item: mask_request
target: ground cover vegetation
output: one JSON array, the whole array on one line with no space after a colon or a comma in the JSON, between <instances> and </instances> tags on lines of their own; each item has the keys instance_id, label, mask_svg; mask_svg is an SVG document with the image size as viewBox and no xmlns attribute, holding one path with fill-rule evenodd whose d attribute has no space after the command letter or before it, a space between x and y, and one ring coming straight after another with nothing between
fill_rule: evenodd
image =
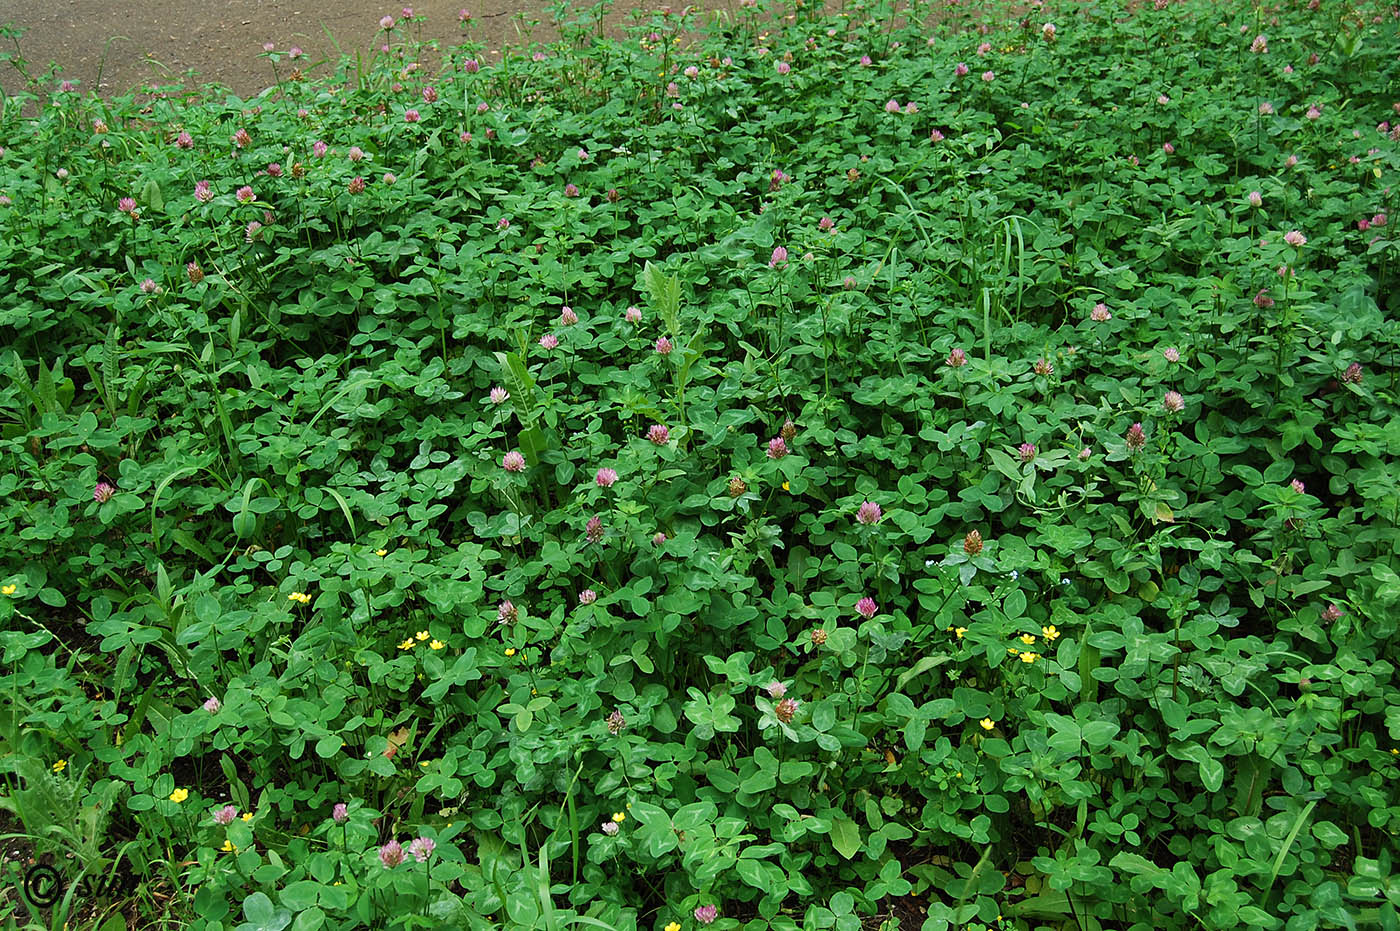
<instances>
[{"instance_id":1,"label":"ground cover vegetation","mask_svg":"<svg viewBox=\"0 0 1400 931\"><path fill-rule=\"evenodd\" d=\"M524 47L487 67L479 43L443 51L417 43L411 10L385 16L372 54L319 63L274 44L266 54L277 85L251 101L207 89L98 99L45 74L0 113L0 457L3 796L9 838L32 858L4 895L9 918L32 927L156 927L269 931L372 927L693 929L1397 927L1400 701L1395 665L1400 596L1395 204L1400 164L1396 9L1378 4L1077 3L1007 11L865 5L825 13L758 2L732 21L658 9L618 39L597 34L597 11L565 16L562 42Z\"/></svg>"}]
</instances>

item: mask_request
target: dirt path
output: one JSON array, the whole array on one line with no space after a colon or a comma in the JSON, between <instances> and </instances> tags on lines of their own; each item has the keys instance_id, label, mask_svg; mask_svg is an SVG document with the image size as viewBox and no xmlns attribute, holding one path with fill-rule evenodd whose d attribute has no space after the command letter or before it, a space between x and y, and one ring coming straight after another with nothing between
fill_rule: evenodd
<instances>
[{"instance_id":1,"label":"dirt path","mask_svg":"<svg viewBox=\"0 0 1400 931\"><path fill-rule=\"evenodd\" d=\"M327 30L347 53L372 47L383 15L401 18L405 0L336 0L328 5L311 0L0 0L0 25L11 24L26 31L18 46L31 74L42 75L51 59L63 66L63 78L109 96L146 83L171 81L193 68L202 82L219 82L245 98L274 83L271 66L260 54L269 41L281 52L298 45L312 63L336 54ZM495 58L504 44L519 45L526 39L515 13L544 24L552 20L548 6L538 0L407 0L417 16L427 16L420 29L423 39L438 39L444 48L462 41L465 33L458 16L464 6L471 12L470 38L486 43L490 55ZM16 69L1 64L0 86L9 94L24 84ZM615 28L632 8L649 4L620 0L606 19ZM547 40L555 33L543 24L532 32L535 40ZM706 3L706 9L737 8L737 0ZM325 65L311 73L324 74Z\"/></svg>"}]
</instances>

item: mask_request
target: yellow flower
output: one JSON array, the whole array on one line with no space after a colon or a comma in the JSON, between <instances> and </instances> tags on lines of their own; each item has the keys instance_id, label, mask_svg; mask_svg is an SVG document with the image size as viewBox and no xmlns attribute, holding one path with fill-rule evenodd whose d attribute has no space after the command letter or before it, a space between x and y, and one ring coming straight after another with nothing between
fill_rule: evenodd
<instances>
[{"instance_id":1,"label":"yellow flower","mask_svg":"<svg viewBox=\"0 0 1400 931\"><path fill-rule=\"evenodd\" d=\"M1020 636L1020 640L1027 645L1033 645L1036 641L1035 636L1027 633Z\"/></svg>"},{"instance_id":2,"label":"yellow flower","mask_svg":"<svg viewBox=\"0 0 1400 931\"><path fill-rule=\"evenodd\" d=\"M410 650L415 646L415 642L412 638L408 638L397 646L402 650Z\"/></svg>"},{"instance_id":3,"label":"yellow flower","mask_svg":"<svg viewBox=\"0 0 1400 931\"><path fill-rule=\"evenodd\" d=\"M251 812L244 812L241 816L241 820L246 822L250 821L254 818L254 814Z\"/></svg>"},{"instance_id":4,"label":"yellow flower","mask_svg":"<svg viewBox=\"0 0 1400 931\"><path fill-rule=\"evenodd\" d=\"M10 596L15 594L17 587L15 584L6 584L0 591L2 593L6 596Z\"/></svg>"},{"instance_id":5,"label":"yellow flower","mask_svg":"<svg viewBox=\"0 0 1400 931\"><path fill-rule=\"evenodd\" d=\"M503 654L507 657L513 657L516 653L515 648L506 648Z\"/></svg>"},{"instance_id":6,"label":"yellow flower","mask_svg":"<svg viewBox=\"0 0 1400 931\"><path fill-rule=\"evenodd\" d=\"M1033 663L1038 659L1038 653L1027 652L1021 654L1020 657L1021 661L1028 664Z\"/></svg>"},{"instance_id":7,"label":"yellow flower","mask_svg":"<svg viewBox=\"0 0 1400 931\"><path fill-rule=\"evenodd\" d=\"M981 727L985 730L992 730L996 723L990 718L984 718L979 722Z\"/></svg>"},{"instance_id":8,"label":"yellow flower","mask_svg":"<svg viewBox=\"0 0 1400 931\"><path fill-rule=\"evenodd\" d=\"M1047 627L1042 627L1042 632L1044 637L1048 642L1052 642L1060 637L1060 633L1053 624Z\"/></svg>"},{"instance_id":9,"label":"yellow flower","mask_svg":"<svg viewBox=\"0 0 1400 931\"><path fill-rule=\"evenodd\" d=\"M288 600L295 602L304 603L303 599L307 597L303 592L293 592L288 595Z\"/></svg>"},{"instance_id":10,"label":"yellow flower","mask_svg":"<svg viewBox=\"0 0 1400 931\"><path fill-rule=\"evenodd\" d=\"M665 926L665 931L681 931L681 925L673 920Z\"/></svg>"},{"instance_id":11,"label":"yellow flower","mask_svg":"<svg viewBox=\"0 0 1400 931\"><path fill-rule=\"evenodd\" d=\"M387 555L387 550L382 548L375 551L375 556L383 557Z\"/></svg>"},{"instance_id":12,"label":"yellow flower","mask_svg":"<svg viewBox=\"0 0 1400 931\"><path fill-rule=\"evenodd\" d=\"M968 628L964 627L957 627L954 631L956 635L957 639L962 639Z\"/></svg>"},{"instance_id":13,"label":"yellow flower","mask_svg":"<svg viewBox=\"0 0 1400 931\"><path fill-rule=\"evenodd\" d=\"M426 761L419 762L421 767L426 769L430 764L430 762L425 760Z\"/></svg>"},{"instance_id":14,"label":"yellow flower","mask_svg":"<svg viewBox=\"0 0 1400 931\"><path fill-rule=\"evenodd\" d=\"M178 804L187 799L189 793L187 789L182 788L178 788L173 791L169 797L169 800Z\"/></svg>"},{"instance_id":15,"label":"yellow flower","mask_svg":"<svg viewBox=\"0 0 1400 931\"><path fill-rule=\"evenodd\" d=\"M421 642L429 639L430 635L427 630L422 630L424 631L419 631L416 635L416 639Z\"/></svg>"},{"instance_id":16,"label":"yellow flower","mask_svg":"<svg viewBox=\"0 0 1400 931\"><path fill-rule=\"evenodd\" d=\"M225 852L237 852L237 848L226 838L221 850Z\"/></svg>"},{"instance_id":17,"label":"yellow flower","mask_svg":"<svg viewBox=\"0 0 1400 931\"><path fill-rule=\"evenodd\" d=\"M445 648L446 644L440 640L434 639L429 643L430 649L436 651Z\"/></svg>"},{"instance_id":18,"label":"yellow flower","mask_svg":"<svg viewBox=\"0 0 1400 931\"><path fill-rule=\"evenodd\" d=\"M55 762L52 766L53 772L58 773L65 769L67 765L67 760L62 759Z\"/></svg>"},{"instance_id":19,"label":"yellow flower","mask_svg":"<svg viewBox=\"0 0 1400 931\"><path fill-rule=\"evenodd\" d=\"M788 481L784 481L781 486L783 491L790 491L790 484Z\"/></svg>"},{"instance_id":20,"label":"yellow flower","mask_svg":"<svg viewBox=\"0 0 1400 931\"><path fill-rule=\"evenodd\" d=\"M1013 648L1008 648L1008 654L1013 656L1018 654L1020 652L1016 648L1012 647Z\"/></svg>"},{"instance_id":21,"label":"yellow flower","mask_svg":"<svg viewBox=\"0 0 1400 931\"><path fill-rule=\"evenodd\" d=\"M624 821L627 815L623 812L615 812L612 816L612 821L615 823L620 823Z\"/></svg>"}]
</instances>

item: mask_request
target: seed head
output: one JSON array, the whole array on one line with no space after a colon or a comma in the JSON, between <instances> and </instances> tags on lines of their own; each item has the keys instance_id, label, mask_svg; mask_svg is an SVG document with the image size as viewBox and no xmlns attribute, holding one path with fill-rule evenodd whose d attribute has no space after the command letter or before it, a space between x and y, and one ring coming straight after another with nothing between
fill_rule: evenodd
<instances>
[{"instance_id":1,"label":"seed head","mask_svg":"<svg viewBox=\"0 0 1400 931\"><path fill-rule=\"evenodd\" d=\"M827 639L827 632L822 628L815 628L810 633L810 641L815 646L820 646L826 643Z\"/></svg>"},{"instance_id":2,"label":"seed head","mask_svg":"<svg viewBox=\"0 0 1400 931\"><path fill-rule=\"evenodd\" d=\"M796 426L791 419L787 419L784 423L780 430L780 437L786 442L791 443L795 438L797 430Z\"/></svg>"},{"instance_id":3,"label":"seed head","mask_svg":"<svg viewBox=\"0 0 1400 931\"><path fill-rule=\"evenodd\" d=\"M586 524L586 538L587 542L596 544L602 541L604 534L604 527L600 516L595 515L588 520Z\"/></svg>"},{"instance_id":4,"label":"seed head","mask_svg":"<svg viewBox=\"0 0 1400 931\"><path fill-rule=\"evenodd\" d=\"M728 484L728 492L731 497L736 498L744 494L747 490L747 486L743 479L738 476L733 476Z\"/></svg>"},{"instance_id":5,"label":"seed head","mask_svg":"<svg viewBox=\"0 0 1400 931\"><path fill-rule=\"evenodd\" d=\"M1342 382L1348 384L1361 384L1363 377L1363 370L1359 362L1352 362L1346 369L1341 377Z\"/></svg>"},{"instance_id":6,"label":"seed head","mask_svg":"<svg viewBox=\"0 0 1400 931\"><path fill-rule=\"evenodd\" d=\"M192 261L187 264L186 268L187 276L191 284L198 284L205 278L202 269L196 261Z\"/></svg>"},{"instance_id":7,"label":"seed head","mask_svg":"<svg viewBox=\"0 0 1400 931\"><path fill-rule=\"evenodd\" d=\"M969 556L977 556L983 549L983 541L979 531L974 529L968 532L965 537L963 547L965 553Z\"/></svg>"},{"instance_id":8,"label":"seed head","mask_svg":"<svg viewBox=\"0 0 1400 931\"><path fill-rule=\"evenodd\" d=\"M776 704L774 711L775 717L782 723L786 724L792 721L798 709L799 703L794 698L784 698Z\"/></svg>"}]
</instances>

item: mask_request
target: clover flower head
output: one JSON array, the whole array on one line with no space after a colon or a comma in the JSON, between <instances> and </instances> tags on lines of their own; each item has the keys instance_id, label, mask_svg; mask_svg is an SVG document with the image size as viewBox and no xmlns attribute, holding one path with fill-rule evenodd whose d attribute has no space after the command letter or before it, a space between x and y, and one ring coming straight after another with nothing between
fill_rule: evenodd
<instances>
[{"instance_id":1,"label":"clover flower head","mask_svg":"<svg viewBox=\"0 0 1400 931\"><path fill-rule=\"evenodd\" d=\"M395 840L391 840L379 849L379 858L385 869L392 869L405 861L405 852L400 844Z\"/></svg>"}]
</instances>

